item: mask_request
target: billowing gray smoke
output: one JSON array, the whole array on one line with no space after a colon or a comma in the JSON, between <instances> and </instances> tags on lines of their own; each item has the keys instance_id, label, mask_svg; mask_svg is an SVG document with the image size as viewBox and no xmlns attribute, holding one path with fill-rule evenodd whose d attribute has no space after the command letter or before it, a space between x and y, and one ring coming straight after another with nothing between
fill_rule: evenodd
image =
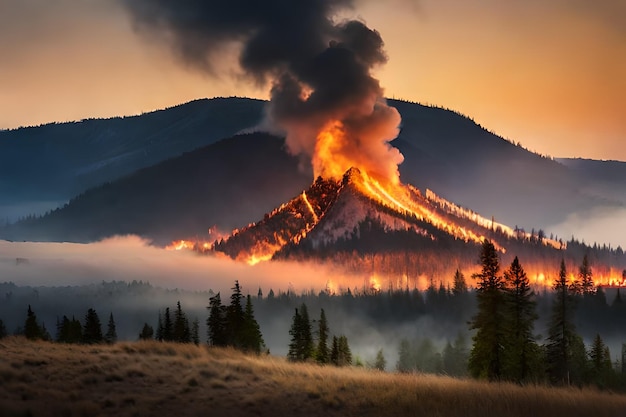
<instances>
[{"instance_id":1,"label":"billowing gray smoke","mask_svg":"<svg viewBox=\"0 0 626 417\"><path fill-rule=\"evenodd\" d=\"M353 0L119 0L127 7L139 29L168 38L175 51L187 64L211 74L215 72L215 63L227 51L238 47L240 68L254 83L271 83L271 100L268 112L269 120L287 132L287 141L292 153L309 155L316 175L339 176L352 165L378 176L395 181L398 177L397 165L402 162L403 156L386 142L397 136L400 119L398 112L385 104L380 84L371 74L372 68L387 61L379 32L370 29L360 20L336 20L338 12L352 9ZM321 145L318 136L325 131L332 131L333 140Z\"/></svg>"}]
</instances>

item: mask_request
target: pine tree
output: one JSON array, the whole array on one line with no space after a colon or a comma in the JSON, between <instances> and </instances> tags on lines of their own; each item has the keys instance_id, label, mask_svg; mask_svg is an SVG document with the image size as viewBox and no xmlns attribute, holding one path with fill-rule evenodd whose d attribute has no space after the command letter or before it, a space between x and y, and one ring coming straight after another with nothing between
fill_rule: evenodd
<instances>
[{"instance_id":1,"label":"pine tree","mask_svg":"<svg viewBox=\"0 0 626 417\"><path fill-rule=\"evenodd\" d=\"M244 322L242 339L243 341L243 349L258 354L263 350L264 343L259 324L255 319L253 307L250 294L246 296L246 305L244 313Z\"/></svg>"},{"instance_id":2,"label":"pine tree","mask_svg":"<svg viewBox=\"0 0 626 417\"><path fill-rule=\"evenodd\" d=\"M581 289L583 295L588 295L593 293L594 289L593 275L589 263L588 256L589 255L585 254L581 265L579 268L578 278L579 278Z\"/></svg>"},{"instance_id":3,"label":"pine tree","mask_svg":"<svg viewBox=\"0 0 626 417\"><path fill-rule=\"evenodd\" d=\"M572 343L575 336L575 328L572 321L573 313L573 300L571 290L567 282L567 273L564 260L562 259L558 278L554 284L555 293L553 303L553 309L549 327L548 343L546 347L546 356L548 367L548 374L553 383L569 384L572 370Z\"/></svg>"},{"instance_id":4,"label":"pine tree","mask_svg":"<svg viewBox=\"0 0 626 417\"><path fill-rule=\"evenodd\" d=\"M163 335L164 331L164 327L161 312L159 309L158 316L158 320L156 334L155 339L159 341L164 341Z\"/></svg>"},{"instance_id":5,"label":"pine tree","mask_svg":"<svg viewBox=\"0 0 626 417\"><path fill-rule=\"evenodd\" d=\"M373 368L380 371L385 371L386 365L386 360L383 353L383 349L379 349L377 353L376 357Z\"/></svg>"},{"instance_id":6,"label":"pine tree","mask_svg":"<svg viewBox=\"0 0 626 417\"><path fill-rule=\"evenodd\" d=\"M301 319L298 309L296 307L294 315L292 319L292 324L289 333L291 338L288 350L287 358L291 361L300 361L302 360L299 349L301 337L301 327L300 323Z\"/></svg>"},{"instance_id":7,"label":"pine tree","mask_svg":"<svg viewBox=\"0 0 626 417\"><path fill-rule=\"evenodd\" d=\"M352 356L351 351L349 347L347 337L342 335L337 338L335 336L333 339L333 351L331 351L331 360L334 365L339 366L347 366L352 364Z\"/></svg>"},{"instance_id":8,"label":"pine tree","mask_svg":"<svg viewBox=\"0 0 626 417\"><path fill-rule=\"evenodd\" d=\"M105 335L104 336L104 341L108 344L114 344L117 340L117 336L116 327L114 319L112 312L111 311L107 327L107 331Z\"/></svg>"},{"instance_id":9,"label":"pine tree","mask_svg":"<svg viewBox=\"0 0 626 417\"><path fill-rule=\"evenodd\" d=\"M339 360L339 347L338 338L335 336L333 336L331 351L330 358L332 364L336 366L338 366Z\"/></svg>"},{"instance_id":10,"label":"pine tree","mask_svg":"<svg viewBox=\"0 0 626 417\"><path fill-rule=\"evenodd\" d=\"M151 326L146 323L144 323L144 325L140 334L139 335L139 340L152 340L154 333L152 326Z\"/></svg>"},{"instance_id":11,"label":"pine tree","mask_svg":"<svg viewBox=\"0 0 626 417\"><path fill-rule=\"evenodd\" d=\"M396 365L396 369L400 372L406 373L415 370L416 367L412 348L410 342L406 339L402 339L399 344L398 355L399 356L398 361Z\"/></svg>"},{"instance_id":12,"label":"pine tree","mask_svg":"<svg viewBox=\"0 0 626 417\"><path fill-rule=\"evenodd\" d=\"M161 334L162 340L168 342L173 341L173 324L171 319L170 310L167 306L165 310L163 324Z\"/></svg>"},{"instance_id":13,"label":"pine tree","mask_svg":"<svg viewBox=\"0 0 626 417\"><path fill-rule=\"evenodd\" d=\"M79 320L73 316L71 321L69 323L69 327L67 335L68 335L67 343L81 343L82 341L83 328Z\"/></svg>"},{"instance_id":14,"label":"pine tree","mask_svg":"<svg viewBox=\"0 0 626 417\"><path fill-rule=\"evenodd\" d=\"M318 342L315 354L316 361L321 364L325 364L329 363L330 359L329 354L328 343L327 345L329 329L324 309L321 309L320 319L318 323Z\"/></svg>"},{"instance_id":15,"label":"pine tree","mask_svg":"<svg viewBox=\"0 0 626 417\"><path fill-rule=\"evenodd\" d=\"M597 334L594 340L589 353L591 373L591 381L599 387L606 387L609 382L611 381L613 372L609 349L604 343L599 334Z\"/></svg>"},{"instance_id":16,"label":"pine tree","mask_svg":"<svg viewBox=\"0 0 626 417\"><path fill-rule=\"evenodd\" d=\"M515 257L508 270L504 272L506 287L506 302L507 306L505 328L505 378L520 382L526 380L531 372L531 364L538 349L533 336L534 321L538 318L536 311L536 304L534 300L529 280L517 257Z\"/></svg>"},{"instance_id":17,"label":"pine tree","mask_svg":"<svg viewBox=\"0 0 626 417\"><path fill-rule=\"evenodd\" d=\"M218 293L209 299L209 305L207 308L209 311L209 316L207 319L207 327L208 343L213 346L226 346L228 341L226 315L226 308L221 303L220 293Z\"/></svg>"},{"instance_id":18,"label":"pine tree","mask_svg":"<svg viewBox=\"0 0 626 417\"><path fill-rule=\"evenodd\" d=\"M182 309L180 301L178 301L176 310L174 316L174 320L172 330L172 340L179 343L191 343L191 334L188 321L185 314Z\"/></svg>"},{"instance_id":19,"label":"pine tree","mask_svg":"<svg viewBox=\"0 0 626 417\"><path fill-rule=\"evenodd\" d=\"M244 312L242 304L242 300L243 296L241 290L238 280L236 280L233 288L231 288L232 292L230 299L231 300L230 305L226 308L227 313L226 315L228 340L227 345L239 348L243 348L243 343L242 339L243 335L244 319Z\"/></svg>"},{"instance_id":20,"label":"pine tree","mask_svg":"<svg viewBox=\"0 0 626 417\"><path fill-rule=\"evenodd\" d=\"M495 246L488 240L484 240L480 256L480 262L482 266L482 272L473 276L478 280L478 286L476 292L478 311L470 323L470 330L478 330L473 338L474 343L470 355L468 366L471 375L475 377L497 380L501 378L503 369L503 359L505 339L504 325L505 315L504 292L504 282L499 273L500 266Z\"/></svg>"},{"instance_id":21,"label":"pine tree","mask_svg":"<svg viewBox=\"0 0 626 417\"><path fill-rule=\"evenodd\" d=\"M30 305L29 304L27 312L27 317L24 326L24 334L27 339L34 340L42 338L42 332L40 327L37 322L37 318Z\"/></svg>"},{"instance_id":22,"label":"pine tree","mask_svg":"<svg viewBox=\"0 0 626 417\"><path fill-rule=\"evenodd\" d=\"M62 319L57 318L57 326L56 341L60 343L69 343L68 338L69 340L70 322L68 317L64 315Z\"/></svg>"},{"instance_id":23,"label":"pine tree","mask_svg":"<svg viewBox=\"0 0 626 417\"><path fill-rule=\"evenodd\" d=\"M448 342L444 349L442 357L442 369L445 374L458 377L465 376L467 375L467 369L468 355L465 337L461 334L459 334L453 344Z\"/></svg>"},{"instance_id":24,"label":"pine tree","mask_svg":"<svg viewBox=\"0 0 626 417\"><path fill-rule=\"evenodd\" d=\"M191 340L197 347L200 343L199 330L199 322L197 317L193 319L191 330Z\"/></svg>"},{"instance_id":25,"label":"pine tree","mask_svg":"<svg viewBox=\"0 0 626 417\"><path fill-rule=\"evenodd\" d=\"M453 281L453 286L452 293L456 296L467 293L468 290L466 282L465 277L462 272L458 269L457 269L454 276Z\"/></svg>"},{"instance_id":26,"label":"pine tree","mask_svg":"<svg viewBox=\"0 0 626 417\"><path fill-rule=\"evenodd\" d=\"M101 327L101 323L98 316L96 312L93 308L89 308L85 317L85 323L83 329L82 342L86 344L94 344L103 342L103 337Z\"/></svg>"},{"instance_id":27,"label":"pine tree","mask_svg":"<svg viewBox=\"0 0 626 417\"><path fill-rule=\"evenodd\" d=\"M301 320L301 349L303 360L307 360L313 358L314 352L314 347L312 335L312 331L311 324L309 318L307 305L303 303L301 306L300 314Z\"/></svg>"},{"instance_id":28,"label":"pine tree","mask_svg":"<svg viewBox=\"0 0 626 417\"><path fill-rule=\"evenodd\" d=\"M305 361L313 357L314 349L311 332L311 326L306 305L303 303L300 308L300 310L296 309L294 314L290 331L291 339L289 346L288 359L294 361Z\"/></svg>"}]
</instances>

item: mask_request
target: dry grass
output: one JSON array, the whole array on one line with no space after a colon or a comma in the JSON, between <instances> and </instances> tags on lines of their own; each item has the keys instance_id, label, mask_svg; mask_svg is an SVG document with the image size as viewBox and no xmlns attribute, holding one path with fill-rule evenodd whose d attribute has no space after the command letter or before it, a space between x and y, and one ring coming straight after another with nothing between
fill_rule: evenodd
<instances>
[{"instance_id":1,"label":"dry grass","mask_svg":"<svg viewBox=\"0 0 626 417\"><path fill-rule=\"evenodd\" d=\"M0 416L141 416L174 415L178 417L202 415L317 416L380 416L384 415L443 416L626 416L626 396L589 390L561 389L531 386L521 387L509 384L492 384L434 376L400 375L357 369L342 369L305 364L289 364L283 358L246 356L232 350L150 342L122 343L111 346L76 346L27 341L21 337L0 340Z\"/></svg>"}]
</instances>

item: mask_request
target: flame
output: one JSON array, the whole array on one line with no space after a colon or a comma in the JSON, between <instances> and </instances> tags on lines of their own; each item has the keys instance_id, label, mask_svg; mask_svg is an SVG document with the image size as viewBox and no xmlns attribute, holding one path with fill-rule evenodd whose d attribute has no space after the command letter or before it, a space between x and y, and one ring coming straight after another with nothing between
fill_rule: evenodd
<instances>
[{"instance_id":1,"label":"flame","mask_svg":"<svg viewBox=\"0 0 626 417\"><path fill-rule=\"evenodd\" d=\"M510 238L531 240L534 236L532 234L519 229L515 230L504 224L496 222L492 219L487 219L483 217L471 210L463 208L451 202L440 197L432 191L428 189L426 191L426 198L430 201L435 203L444 210L458 217L467 219L487 229L496 230ZM567 246L565 242L560 242L552 239L542 238L541 243L559 250L566 249Z\"/></svg>"},{"instance_id":2,"label":"flame","mask_svg":"<svg viewBox=\"0 0 626 417\"><path fill-rule=\"evenodd\" d=\"M306 195L306 193L304 190L302 193L302 198L306 205L310 211L314 219L314 222L317 223L319 219L315 212Z\"/></svg>"},{"instance_id":3,"label":"flame","mask_svg":"<svg viewBox=\"0 0 626 417\"><path fill-rule=\"evenodd\" d=\"M196 243L188 240L177 240L179 241L174 241L169 245L164 248L167 250L172 250L179 251L184 249L188 250L192 250L196 247Z\"/></svg>"},{"instance_id":4,"label":"flame","mask_svg":"<svg viewBox=\"0 0 626 417\"><path fill-rule=\"evenodd\" d=\"M375 292L380 292L381 288L382 288L380 280L377 276L374 275L370 277L369 282L370 289Z\"/></svg>"},{"instance_id":5,"label":"flame","mask_svg":"<svg viewBox=\"0 0 626 417\"><path fill-rule=\"evenodd\" d=\"M397 128L400 122L399 115L396 110L383 105L375 108L387 110L378 112L374 111L375 116L368 122L367 129L358 129L339 120L329 120L317 134L312 162L315 177L340 180L349 168L356 168L370 175L394 184L399 183L399 176L398 165L403 161L403 157L397 149L391 146L388 142L396 137L399 132ZM393 109L392 113L385 111Z\"/></svg>"}]
</instances>

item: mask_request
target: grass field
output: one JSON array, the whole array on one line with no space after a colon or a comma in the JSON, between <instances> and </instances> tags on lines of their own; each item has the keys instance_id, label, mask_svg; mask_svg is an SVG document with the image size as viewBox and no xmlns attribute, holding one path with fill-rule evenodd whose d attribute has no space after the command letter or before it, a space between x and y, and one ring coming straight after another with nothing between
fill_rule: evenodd
<instances>
[{"instance_id":1,"label":"grass field","mask_svg":"<svg viewBox=\"0 0 626 417\"><path fill-rule=\"evenodd\" d=\"M120 343L113 345L81 346L28 341L22 338L10 337L0 340L0 416L247 416L460 416L626 416L626 396L589 390L547 388L539 386L522 387L510 384L494 384L436 376L386 373L357 368L322 367L310 364L291 364L282 358L247 356L232 350L153 342Z\"/></svg>"}]
</instances>

